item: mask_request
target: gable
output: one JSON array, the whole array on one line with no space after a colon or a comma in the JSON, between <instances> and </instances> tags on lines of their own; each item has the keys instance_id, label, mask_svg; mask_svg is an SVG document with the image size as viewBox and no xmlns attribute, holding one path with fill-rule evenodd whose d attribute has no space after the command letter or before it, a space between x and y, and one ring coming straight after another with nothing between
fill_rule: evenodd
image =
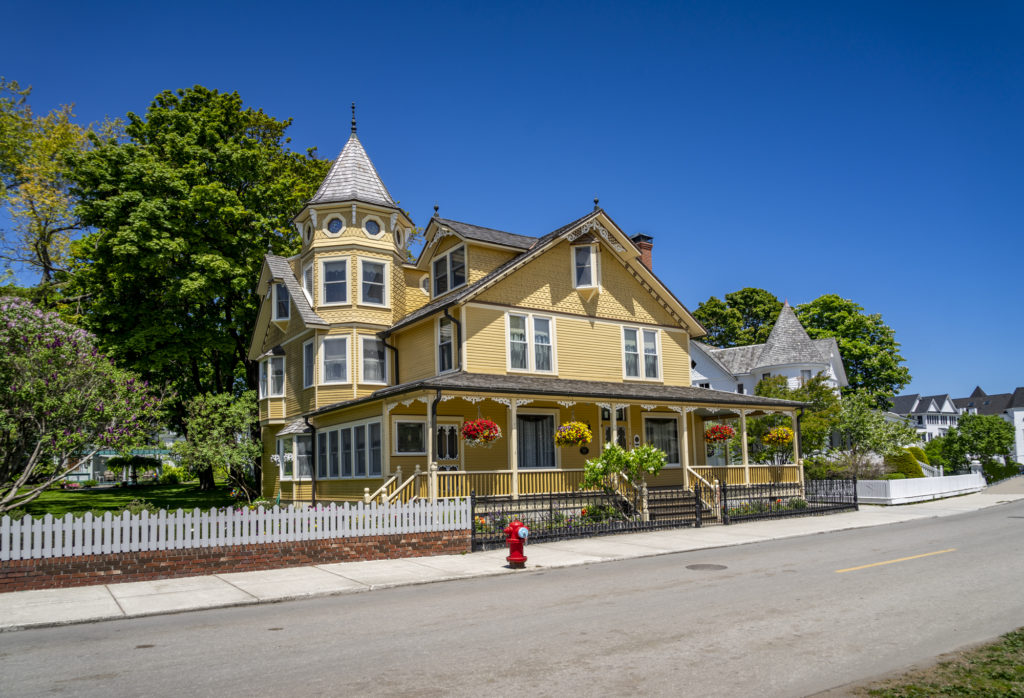
<instances>
[{"instance_id":1,"label":"gable","mask_svg":"<svg viewBox=\"0 0 1024 698\"><path fill-rule=\"evenodd\" d=\"M664 306L664 302L644 286L626 267L617 253L603 240L599 240L600 291L588 298L573 288L571 243L564 239L530 260L525 265L480 293L475 300L510 306L562 312L618 320L672 326L680 326Z\"/></svg>"}]
</instances>

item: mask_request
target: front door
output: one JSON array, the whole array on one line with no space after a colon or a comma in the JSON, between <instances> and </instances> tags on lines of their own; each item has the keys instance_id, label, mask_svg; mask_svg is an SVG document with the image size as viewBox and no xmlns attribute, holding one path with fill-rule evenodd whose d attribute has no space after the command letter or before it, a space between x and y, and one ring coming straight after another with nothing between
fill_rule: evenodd
<instances>
[{"instance_id":1,"label":"front door","mask_svg":"<svg viewBox=\"0 0 1024 698\"><path fill-rule=\"evenodd\" d=\"M525 469L555 468L555 447L554 442L555 420L554 415L520 414L517 419L518 468Z\"/></svg>"}]
</instances>

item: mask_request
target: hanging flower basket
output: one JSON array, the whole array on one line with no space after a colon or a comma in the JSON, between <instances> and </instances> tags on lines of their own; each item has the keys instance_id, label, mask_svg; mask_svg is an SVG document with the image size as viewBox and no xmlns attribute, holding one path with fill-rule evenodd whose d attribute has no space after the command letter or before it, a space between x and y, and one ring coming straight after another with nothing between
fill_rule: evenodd
<instances>
[{"instance_id":1,"label":"hanging flower basket","mask_svg":"<svg viewBox=\"0 0 1024 698\"><path fill-rule=\"evenodd\" d=\"M585 423L577 421L571 421L561 425L556 431L554 438L557 446L562 447L568 447L581 446L589 443L592 439L592 432L590 427Z\"/></svg>"},{"instance_id":2,"label":"hanging flower basket","mask_svg":"<svg viewBox=\"0 0 1024 698\"><path fill-rule=\"evenodd\" d=\"M710 427L705 431L705 440L709 443L723 443L729 440L735 435L735 431L730 425L718 424Z\"/></svg>"},{"instance_id":3,"label":"hanging flower basket","mask_svg":"<svg viewBox=\"0 0 1024 698\"><path fill-rule=\"evenodd\" d=\"M463 439L468 446L484 446L489 445L501 437L500 427L493 421L483 418L479 418L464 422L461 431L461 435Z\"/></svg>"},{"instance_id":4,"label":"hanging flower basket","mask_svg":"<svg viewBox=\"0 0 1024 698\"><path fill-rule=\"evenodd\" d=\"M793 440L793 431L790 427L780 426L771 429L761 438L765 445L777 447L783 447L789 445Z\"/></svg>"}]
</instances>

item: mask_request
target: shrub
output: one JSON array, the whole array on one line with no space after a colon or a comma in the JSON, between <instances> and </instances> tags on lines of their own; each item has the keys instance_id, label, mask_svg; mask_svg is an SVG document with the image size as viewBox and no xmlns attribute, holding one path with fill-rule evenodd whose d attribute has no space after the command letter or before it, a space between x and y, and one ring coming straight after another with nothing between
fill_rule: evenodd
<instances>
[{"instance_id":1,"label":"shrub","mask_svg":"<svg viewBox=\"0 0 1024 698\"><path fill-rule=\"evenodd\" d=\"M803 462L805 479L815 480L845 478L848 469L843 464L830 460L824 456L820 455L804 457Z\"/></svg>"},{"instance_id":2,"label":"shrub","mask_svg":"<svg viewBox=\"0 0 1024 698\"><path fill-rule=\"evenodd\" d=\"M885 463L892 473L900 473L909 478L923 478L924 474L919 464L913 455L907 450L903 450L885 459Z\"/></svg>"},{"instance_id":3,"label":"shrub","mask_svg":"<svg viewBox=\"0 0 1024 698\"><path fill-rule=\"evenodd\" d=\"M927 465L931 465L931 461L926 453L921 447L917 446L909 446L906 450L912 454L918 461Z\"/></svg>"},{"instance_id":4,"label":"shrub","mask_svg":"<svg viewBox=\"0 0 1024 698\"><path fill-rule=\"evenodd\" d=\"M796 497L789 500L789 508L794 509L804 509L808 507L807 501L798 497Z\"/></svg>"},{"instance_id":5,"label":"shrub","mask_svg":"<svg viewBox=\"0 0 1024 698\"><path fill-rule=\"evenodd\" d=\"M1019 464L1010 461L1007 465L993 459L987 459L982 463L983 473L987 483L995 482L1020 474L1020 469Z\"/></svg>"},{"instance_id":6,"label":"shrub","mask_svg":"<svg viewBox=\"0 0 1024 698\"><path fill-rule=\"evenodd\" d=\"M176 485L183 481L185 474L184 469L168 465L164 467L159 479L159 484L170 485Z\"/></svg>"},{"instance_id":7,"label":"shrub","mask_svg":"<svg viewBox=\"0 0 1024 698\"><path fill-rule=\"evenodd\" d=\"M883 480L899 480L906 479L907 476L902 473L891 473L883 476L882 477Z\"/></svg>"},{"instance_id":8,"label":"shrub","mask_svg":"<svg viewBox=\"0 0 1024 698\"><path fill-rule=\"evenodd\" d=\"M83 486L89 488L94 487L98 485L98 481L94 479L90 479L85 481L82 483Z\"/></svg>"}]
</instances>

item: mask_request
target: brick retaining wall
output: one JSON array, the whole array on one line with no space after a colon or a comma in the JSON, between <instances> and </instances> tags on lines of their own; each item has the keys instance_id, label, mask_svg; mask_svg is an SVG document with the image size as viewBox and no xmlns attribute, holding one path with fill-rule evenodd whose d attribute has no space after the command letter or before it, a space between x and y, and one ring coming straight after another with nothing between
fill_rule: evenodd
<instances>
[{"instance_id":1,"label":"brick retaining wall","mask_svg":"<svg viewBox=\"0 0 1024 698\"><path fill-rule=\"evenodd\" d=\"M451 531L229 546L6 561L0 563L0 593L20 590L70 587L128 582L343 562L464 553L470 551L470 530Z\"/></svg>"}]
</instances>

